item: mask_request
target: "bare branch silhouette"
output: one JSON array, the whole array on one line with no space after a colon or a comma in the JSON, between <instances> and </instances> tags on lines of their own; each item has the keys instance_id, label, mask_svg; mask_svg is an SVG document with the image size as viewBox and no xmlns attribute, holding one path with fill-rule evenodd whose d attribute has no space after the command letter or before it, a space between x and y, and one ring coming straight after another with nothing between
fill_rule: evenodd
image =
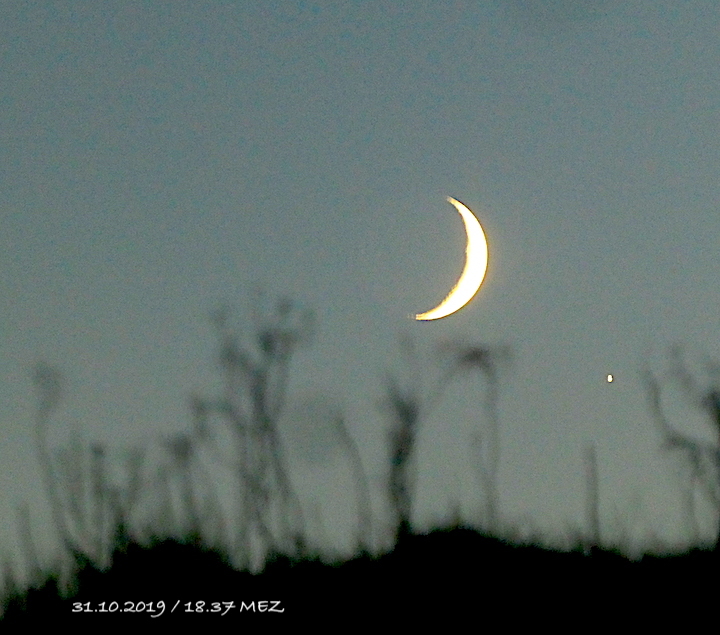
<instances>
[{"instance_id":1,"label":"bare branch silhouette","mask_svg":"<svg viewBox=\"0 0 720 635\"><path fill-rule=\"evenodd\" d=\"M691 374L683 357L682 350L678 345L670 350L671 369L670 376L683 390L693 405L706 413L708 421L719 441L715 443L710 443L679 433L665 415L662 404L660 382L648 369L643 376L652 414L664 440L664 446L667 450L681 453L689 467L691 483L699 487L718 513L718 528L715 538L715 548L720 552L720 388L716 385L704 386Z\"/></svg>"},{"instance_id":2,"label":"bare branch silhouette","mask_svg":"<svg viewBox=\"0 0 720 635\"><path fill-rule=\"evenodd\" d=\"M383 404L391 416L392 424L389 433L390 457L389 492L391 506L396 517L398 538L409 533L411 526L412 501L414 494L414 459L416 442L421 420L429 415L439 402L448 384L467 370L480 370L487 380L487 442L480 436L481 453L479 471L486 499L486 522L489 528L496 528L498 499L497 486L497 476L500 456L498 402L498 375L500 363L510 359L509 349L503 346L496 349L475 345L448 343L439 346L439 357L441 368L436 381L428 388L422 385L419 378L412 387L403 387L392 377L388 377L386 397ZM404 337L401 341L401 350L413 378L424 377L427 373L420 373L416 370L421 367L413 343ZM428 396L421 399L421 393ZM487 446L487 452L481 452Z\"/></svg>"},{"instance_id":3,"label":"bare branch silhouette","mask_svg":"<svg viewBox=\"0 0 720 635\"><path fill-rule=\"evenodd\" d=\"M598 466L597 455L595 445L591 444L586 448L584 457L586 481L586 515L590 533L589 542L591 547L599 547L601 542L600 503Z\"/></svg>"},{"instance_id":4,"label":"bare branch silhouette","mask_svg":"<svg viewBox=\"0 0 720 635\"><path fill-rule=\"evenodd\" d=\"M499 504L498 477L501 455L499 408L499 379L502 368L510 363L512 355L508 346L491 347L468 344L451 343L442 345L440 350L443 355L449 358L448 371L448 381L467 371L479 371L486 381L486 392L485 405L486 419L484 431L478 432L474 440L478 451L477 469L485 499L485 524L490 531L497 531L499 518Z\"/></svg>"},{"instance_id":5,"label":"bare branch silhouette","mask_svg":"<svg viewBox=\"0 0 720 635\"><path fill-rule=\"evenodd\" d=\"M262 550L271 551L281 549L289 553L303 551L303 513L289 476L279 434L278 423L287 395L287 385L292 357L298 347L309 339L313 329L314 318L310 312L298 310L289 300L280 300L272 312L266 315L254 314L254 339L243 345L238 333L230 326L230 310L222 309L213 313L213 322L218 331L221 344L220 359L225 381L225 389L221 398L214 400L193 399L197 436L215 450L221 450L220 457L225 463L230 462L239 480L238 529L238 549L248 566L251 557L253 541L260 539ZM223 420L232 435L234 446L230 458L218 445L210 429L211 415L216 415Z\"/></svg>"}]
</instances>

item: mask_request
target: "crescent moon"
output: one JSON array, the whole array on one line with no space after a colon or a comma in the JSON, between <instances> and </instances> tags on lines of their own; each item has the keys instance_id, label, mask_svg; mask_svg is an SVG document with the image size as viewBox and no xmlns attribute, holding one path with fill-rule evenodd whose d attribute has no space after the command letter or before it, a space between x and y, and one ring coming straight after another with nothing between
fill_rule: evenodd
<instances>
[{"instance_id":1,"label":"crescent moon","mask_svg":"<svg viewBox=\"0 0 720 635\"><path fill-rule=\"evenodd\" d=\"M426 312L415 315L415 320L424 321L440 319L456 312L470 302L480 288L486 273L488 260L488 249L486 237L480 223L471 210L462 203L449 196L446 200L455 207L460 214L464 222L467 237L465 266L457 282L445 299L436 307Z\"/></svg>"}]
</instances>

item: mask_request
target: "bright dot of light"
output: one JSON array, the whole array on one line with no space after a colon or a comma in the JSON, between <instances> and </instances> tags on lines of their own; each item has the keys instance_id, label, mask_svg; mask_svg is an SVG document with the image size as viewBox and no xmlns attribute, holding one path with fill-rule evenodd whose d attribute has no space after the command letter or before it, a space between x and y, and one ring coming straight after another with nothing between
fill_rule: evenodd
<instances>
[{"instance_id":1,"label":"bright dot of light","mask_svg":"<svg viewBox=\"0 0 720 635\"><path fill-rule=\"evenodd\" d=\"M612 383L614 381L614 377L612 374L608 374L606 378L608 383Z\"/></svg>"}]
</instances>

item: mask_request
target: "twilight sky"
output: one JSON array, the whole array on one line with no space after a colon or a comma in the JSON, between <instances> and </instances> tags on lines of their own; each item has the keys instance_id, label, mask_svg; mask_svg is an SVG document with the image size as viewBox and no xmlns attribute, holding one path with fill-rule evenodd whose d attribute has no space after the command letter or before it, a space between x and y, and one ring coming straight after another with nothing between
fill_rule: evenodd
<instances>
[{"instance_id":1,"label":"twilight sky","mask_svg":"<svg viewBox=\"0 0 720 635\"><path fill-rule=\"evenodd\" d=\"M705 356L720 360L720 212L720 6L716 2L524 0L321 2L285 0L276 2L5 2L0 5L0 269L0 421L6 434L0 448L0 548L10 557L19 550L16 505L28 501L35 540L50 549L53 536L33 441L36 401L30 370L38 360L57 366L65 374L65 398L51 425L54 443L66 446L75 430L120 452L133 443L159 449L163 438L191 429L190 394L216 395L222 383L210 311L228 303L248 336L252 312L287 296L317 313L315 338L295 359L285 428L296 481L309 511L314 509L313 537L342 550L352 543L352 480L327 426L302 413L344 412L371 481L379 542L387 539L385 489L387 418L379 406L388 374L413 376L402 356L401 337L413 340L420 360L411 385L431 387L437 369L436 346L453 342L509 347L513 357L500 376L501 459L499 512L506 527L562 537L585 528L583 452L594 443L599 464L602 530L608 541L690 541L693 524L683 517L681 464L662 452L639 372L648 367L661 374L670 344L685 344L698 379ZM473 438L486 427L483 377L469 373L452 384L419 433L416 526L427 527L459 508L470 523L483 521ZM473 209L484 225L491 248L487 279L475 300L455 316L420 324L407 316L430 309L446 295L462 269L465 239L461 219L445 199L450 194ZM670 419L687 434L712 442L705 415L666 380L664 402ZM715 520L710 508L698 500L699 533L710 536Z\"/></svg>"}]
</instances>

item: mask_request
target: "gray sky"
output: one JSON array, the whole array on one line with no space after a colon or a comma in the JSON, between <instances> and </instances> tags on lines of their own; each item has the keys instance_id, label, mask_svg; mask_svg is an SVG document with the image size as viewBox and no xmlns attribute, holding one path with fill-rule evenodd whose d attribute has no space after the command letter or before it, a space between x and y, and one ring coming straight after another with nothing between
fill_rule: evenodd
<instances>
[{"instance_id":1,"label":"gray sky","mask_svg":"<svg viewBox=\"0 0 720 635\"><path fill-rule=\"evenodd\" d=\"M296 360L290 389L296 404L312 399L329 409L342 409L364 455L382 533L386 420L378 406L388 372L402 372L400 336L413 339L427 368L424 384L432 385L435 346L451 341L511 347L514 359L501 376L500 511L505 525L562 536L585 527L583 450L592 442L597 447L603 529L610 540L683 542L692 536L691 523L682 517L679 465L662 452L638 372L648 365L659 373L669 344L685 343L698 370L704 354L720 360L718 293L720 69L720 7L716 2L597 1L591 11L572 1L438 2L5 2L1 4L0 203L0 420L6 433L0 452L0 544L10 555L19 549L15 505L28 500L37 541L49 545L52 534L33 444L35 401L29 370L39 359L63 369L67 383L65 399L53 422L53 440L66 444L74 428L117 449L134 442L157 446L164 435L190 430L189 394L216 394L221 379L214 362L217 342L207 314L224 302L236 308L239 323L247 324L259 288L270 304L285 295L318 312L315 340ZM421 431L416 524L427 527L459 505L468 521L481 523L482 509L471 440L486 424L482 378L468 375L454 384ZM351 483L341 455L324 454L289 431L306 502L321 514L327 540L338 548L351 543ZM487 279L475 300L456 315L437 322L416 323L407 316L431 308L445 296L461 272L465 240L459 215L444 199L450 194L474 209L491 244ZM713 440L702 414L676 391L665 399L671 418L687 433ZM714 530L711 510L698 503L698 522L705 537ZM327 438L305 421L305 439Z\"/></svg>"}]
</instances>

